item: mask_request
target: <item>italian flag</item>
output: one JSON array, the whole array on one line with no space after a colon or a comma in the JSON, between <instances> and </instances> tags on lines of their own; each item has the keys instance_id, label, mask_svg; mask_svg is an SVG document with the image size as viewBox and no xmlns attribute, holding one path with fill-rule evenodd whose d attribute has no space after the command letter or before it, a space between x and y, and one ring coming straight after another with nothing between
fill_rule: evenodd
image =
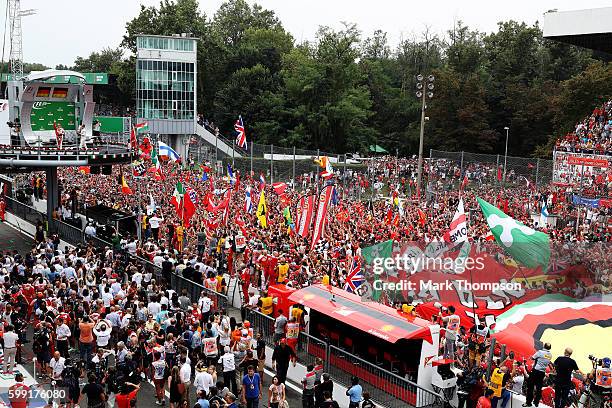
<instances>
[{"instance_id":1,"label":"italian flag","mask_svg":"<svg viewBox=\"0 0 612 408\"><path fill-rule=\"evenodd\" d=\"M148 131L148 122L143 122L142 123L138 123L133 127L137 130L135 131Z\"/></svg>"},{"instance_id":2,"label":"italian flag","mask_svg":"<svg viewBox=\"0 0 612 408\"><path fill-rule=\"evenodd\" d=\"M182 183L180 181L176 183L175 189L173 195L170 201L172 205L174 205L175 208L177 213L181 218L181 213L182 201L185 194L185 189Z\"/></svg>"},{"instance_id":3,"label":"italian flag","mask_svg":"<svg viewBox=\"0 0 612 408\"><path fill-rule=\"evenodd\" d=\"M185 226L189 226L189 221L196 211L196 206L197 197L194 190L185 188L183 184L179 181L176 185L173 195L170 201L175 208L178 216L182 219Z\"/></svg>"},{"instance_id":4,"label":"italian flag","mask_svg":"<svg viewBox=\"0 0 612 408\"><path fill-rule=\"evenodd\" d=\"M152 168L154 172L154 176L155 180L162 180L163 178L162 170L160 161L158 156L158 152L157 150L153 150L151 156L151 158L153 166Z\"/></svg>"}]
</instances>

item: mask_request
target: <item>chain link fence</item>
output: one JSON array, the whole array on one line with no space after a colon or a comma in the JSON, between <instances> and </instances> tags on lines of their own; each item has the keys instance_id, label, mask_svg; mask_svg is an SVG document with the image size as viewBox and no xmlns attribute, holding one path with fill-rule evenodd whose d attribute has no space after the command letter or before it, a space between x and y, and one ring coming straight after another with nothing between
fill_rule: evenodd
<instances>
[{"instance_id":1,"label":"chain link fence","mask_svg":"<svg viewBox=\"0 0 612 408\"><path fill-rule=\"evenodd\" d=\"M427 182L431 190L443 185L449 188L457 188L467 175L468 181L482 187L486 186L496 188L501 188L505 186L514 187L524 187L529 184L539 187L548 185L553 179L553 161L544 159L464 152L451 152L435 150L430 150L429 163L430 169L427 173Z\"/></svg>"}]
</instances>

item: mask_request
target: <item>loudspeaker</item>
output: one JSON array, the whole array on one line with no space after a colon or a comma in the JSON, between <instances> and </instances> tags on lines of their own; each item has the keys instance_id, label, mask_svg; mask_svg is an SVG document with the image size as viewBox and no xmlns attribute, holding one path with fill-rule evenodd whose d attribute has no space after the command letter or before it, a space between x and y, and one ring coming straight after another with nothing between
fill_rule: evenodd
<instances>
[{"instance_id":1,"label":"loudspeaker","mask_svg":"<svg viewBox=\"0 0 612 408\"><path fill-rule=\"evenodd\" d=\"M101 171L102 174L105 175L111 175L112 173L112 166L110 165L106 165L108 166L102 166Z\"/></svg>"}]
</instances>

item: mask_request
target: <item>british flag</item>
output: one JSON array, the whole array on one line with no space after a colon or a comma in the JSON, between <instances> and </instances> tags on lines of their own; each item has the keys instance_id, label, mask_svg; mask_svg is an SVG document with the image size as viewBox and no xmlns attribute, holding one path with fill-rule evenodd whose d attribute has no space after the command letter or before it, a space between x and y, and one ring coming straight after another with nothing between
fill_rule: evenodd
<instances>
[{"instance_id":1,"label":"british flag","mask_svg":"<svg viewBox=\"0 0 612 408\"><path fill-rule=\"evenodd\" d=\"M356 293L357 289L364 283L365 279L364 275L362 273L360 260L357 257L353 262L351 270L347 276L346 281L344 287L345 290L352 293Z\"/></svg>"},{"instance_id":2,"label":"british flag","mask_svg":"<svg viewBox=\"0 0 612 408\"><path fill-rule=\"evenodd\" d=\"M236 121L234 125L234 129L237 133L235 141L236 145L241 148L245 150L247 149L247 144L246 135L243 123L242 117L240 115L237 121Z\"/></svg>"}]
</instances>

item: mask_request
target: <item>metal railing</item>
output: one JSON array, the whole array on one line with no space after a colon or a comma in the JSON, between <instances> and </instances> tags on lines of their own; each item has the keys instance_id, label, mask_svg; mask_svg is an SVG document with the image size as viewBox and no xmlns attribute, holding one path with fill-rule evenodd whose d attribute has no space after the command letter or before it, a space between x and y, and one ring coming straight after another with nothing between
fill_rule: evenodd
<instances>
[{"instance_id":1,"label":"metal railing","mask_svg":"<svg viewBox=\"0 0 612 408\"><path fill-rule=\"evenodd\" d=\"M112 244L98 237L86 235L81 229L67 223L54 219L48 227L48 232L58 234L62 240L72 245L79 245L90 242L98 249L103 249L106 247L113 248ZM186 289L192 300L196 302L202 291L206 292L213 302L216 308L226 310L229 304L227 295L206 288L202 285L187 279L173 272L169 284L179 293L184 289ZM10 197L5 197L7 207L7 211L24 220L31 224L35 225L40 221L44 225L47 221L47 215L28 205L18 201ZM143 268L145 272L150 272L157 279L162 278L162 269L148 260L139 256L129 256L133 260Z\"/></svg>"},{"instance_id":2,"label":"metal railing","mask_svg":"<svg viewBox=\"0 0 612 408\"><path fill-rule=\"evenodd\" d=\"M176 292L181 293L183 289L186 289L188 295L193 302L196 302L199 298L201 293L203 292L213 301L213 310L226 310L228 306L228 297L221 293L209 289L200 284L186 278L175 273L171 273L171 286Z\"/></svg>"},{"instance_id":3,"label":"metal railing","mask_svg":"<svg viewBox=\"0 0 612 408\"><path fill-rule=\"evenodd\" d=\"M251 324L254 329L255 333L260 332L262 333L262 337L266 344L268 346L273 348L275 346L273 337L274 335L274 324L275 320L273 317L265 315L253 309L246 309L245 317Z\"/></svg>"},{"instance_id":4,"label":"metal railing","mask_svg":"<svg viewBox=\"0 0 612 408\"><path fill-rule=\"evenodd\" d=\"M420 407L434 407L443 406L443 396L421 387L413 382L365 360L324 340L300 331L296 350L298 360L305 365L314 364L317 358L321 358L324 362L326 371L332 376L333 380L347 387L351 387L351 379L354 375L359 378L362 384L366 383L370 386L368 390L374 400L385 407L396 408L409 406ZM260 312L252 309L246 309L246 318L254 328L255 332L261 332L267 346L274 347L274 325L275 319Z\"/></svg>"},{"instance_id":5,"label":"metal railing","mask_svg":"<svg viewBox=\"0 0 612 408\"><path fill-rule=\"evenodd\" d=\"M453 152L430 150L430 158L431 164L437 164L433 171L428 172L428 181L432 182L443 178L447 184L454 181L458 186L467 172L471 183L494 186L501 186L505 175L505 184L525 186L525 178L538 187L548 185L553 179L553 161L544 159L523 157L517 157L489 154L481 154L466 152ZM446 166L439 165L441 160L446 161ZM498 171L502 177L498 177Z\"/></svg>"}]
</instances>

